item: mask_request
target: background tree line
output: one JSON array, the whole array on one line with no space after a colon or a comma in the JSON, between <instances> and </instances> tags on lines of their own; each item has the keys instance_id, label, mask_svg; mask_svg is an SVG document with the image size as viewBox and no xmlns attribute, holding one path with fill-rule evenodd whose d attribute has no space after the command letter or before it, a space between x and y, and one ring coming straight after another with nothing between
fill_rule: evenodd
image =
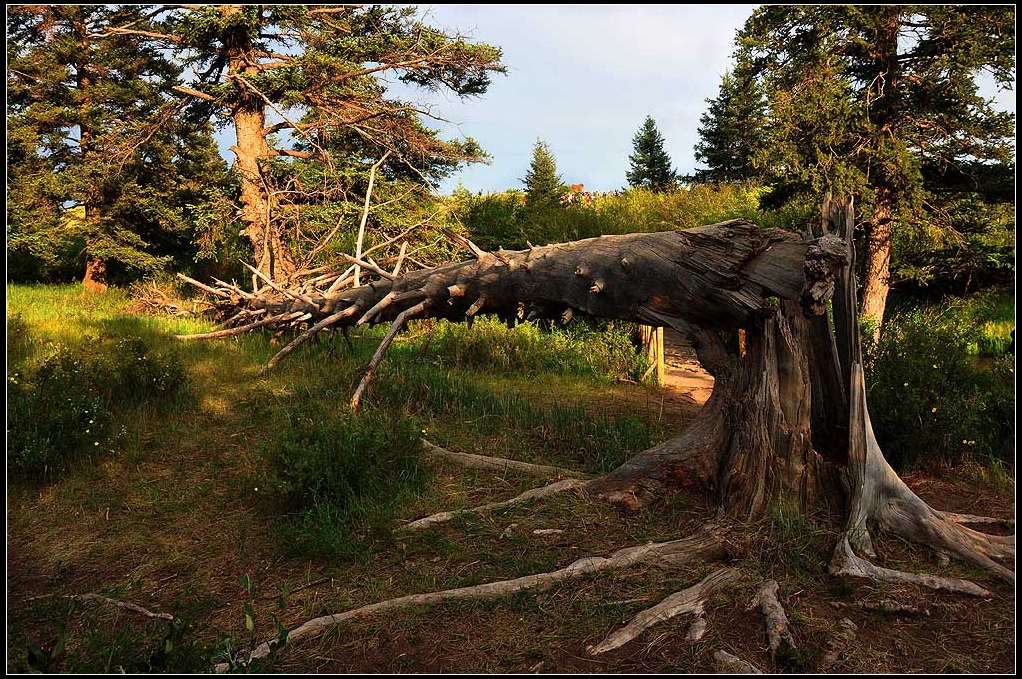
<instances>
[{"instance_id":1,"label":"background tree line","mask_svg":"<svg viewBox=\"0 0 1022 679\"><path fill-rule=\"evenodd\" d=\"M241 276L240 257L270 275L284 277L353 248L371 170L377 164L368 229L379 244L411 227L420 259L446 255L435 235L440 227L467 228L479 241L508 246L630 230L672 228L697 220L747 215L761 222L800 230L828 191L856 196L864 315L882 322L890 285L917 292L969 290L1007 281L1013 270L1014 115L998 110L978 93L977 76L984 71L997 86L1011 87L1014 77L1014 13L1006 7L767 7L756 10L736 37L735 63L702 117L695 153L702 167L686 177L676 172L653 117L647 117L633 137L625 194L584 210L560 205L567 188L549 146L538 140L522 194L438 197L431 189L458 167L487 157L473 140L445 141L426 125L430 112L417 102L392 100L381 77L473 97L485 93L493 74L502 72L499 49L436 30L419 21L414 8L326 6L150 6L13 6L8 17L8 251L13 279L58 280L81 275L96 288L171 268ZM222 129L235 136L232 166L220 159L213 134ZM688 198L674 195L706 184Z\"/></svg>"}]
</instances>

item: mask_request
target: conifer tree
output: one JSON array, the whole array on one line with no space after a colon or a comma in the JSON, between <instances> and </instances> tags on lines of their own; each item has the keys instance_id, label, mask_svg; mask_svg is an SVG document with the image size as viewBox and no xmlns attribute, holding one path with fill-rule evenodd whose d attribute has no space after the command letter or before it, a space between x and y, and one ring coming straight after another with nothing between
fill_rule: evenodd
<instances>
[{"instance_id":1,"label":"conifer tree","mask_svg":"<svg viewBox=\"0 0 1022 679\"><path fill-rule=\"evenodd\" d=\"M44 263L62 255L57 251L73 248L84 255L86 288L105 290L108 268L133 275L155 272L190 244L185 205L199 201L205 180L220 181L226 168L216 150L209 126L182 119L169 93L181 70L158 50L121 37L97 45L89 36L113 25L143 20L140 7L51 5L47 6L11 6L8 15L8 119L10 143L8 147L8 213L9 247L15 252Z\"/></svg>"},{"instance_id":2,"label":"conifer tree","mask_svg":"<svg viewBox=\"0 0 1022 679\"><path fill-rule=\"evenodd\" d=\"M933 199L960 184L963 171L979 179L996 166L1014 163L1014 114L997 110L978 90L977 75L985 70L1002 88L1013 88L1015 73L1014 7L1008 6L845 6L777 6L758 8L738 34L739 54L750 64L766 90L770 109L770 134L759 162L780 196L819 195L827 191L857 194L864 213L862 317L871 319L879 331L890 283L890 263L895 235L916 232L933 224Z\"/></svg>"},{"instance_id":3,"label":"conifer tree","mask_svg":"<svg viewBox=\"0 0 1022 679\"><path fill-rule=\"evenodd\" d=\"M664 148L664 140L656 126L655 120L649 115L633 137L634 152L629 156L630 170L625 173L630 186L644 188L657 192L669 191L676 186L677 174L672 167L671 159Z\"/></svg>"},{"instance_id":4,"label":"conifer tree","mask_svg":"<svg viewBox=\"0 0 1022 679\"><path fill-rule=\"evenodd\" d=\"M485 93L492 73L502 71L499 49L430 27L420 20L415 7L370 5L159 5L148 8L149 25L127 23L99 33L107 38L128 35L176 52L195 77L174 88L235 133L234 155L241 184L240 217L257 267L272 278L288 279L296 269L295 250L299 247L275 219L281 195L300 184L277 160L314 161L329 167L338 148L369 165L386 155L384 172L413 174L428 184L464 162L478 161L484 157L475 141L445 141L421 121L430 114L423 105L393 97L387 80L429 89L447 89L462 97Z\"/></svg>"},{"instance_id":5,"label":"conifer tree","mask_svg":"<svg viewBox=\"0 0 1022 679\"><path fill-rule=\"evenodd\" d=\"M565 189L564 183L558 174L555 159L548 145L543 140L537 140L534 145L530 166L522 181L525 185L528 203L530 206L537 207L556 203L563 194Z\"/></svg>"},{"instance_id":6,"label":"conifer tree","mask_svg":"<svg viewBox=\"0 0 1022 679\"><path fill-rule=\"evenodd\" d=\"M761 151L765 140L766 103L758 82L747 70L740 67L731 72L724 72L717 97L707 100L708 108L701 116L698 130L699 140L695 146L695 158L706 167L697 169L691 177L694 181L712 182L744 181L754 178L758 172L754 165L754 160Z\"/></svg>"}]
</instances>

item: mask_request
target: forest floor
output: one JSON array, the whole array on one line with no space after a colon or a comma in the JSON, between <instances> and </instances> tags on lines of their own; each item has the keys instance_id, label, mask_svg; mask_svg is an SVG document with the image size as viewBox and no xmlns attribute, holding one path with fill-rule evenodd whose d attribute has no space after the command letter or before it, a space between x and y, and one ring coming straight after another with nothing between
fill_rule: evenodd
<instances>
[{"instance_id":1,"label":"forest floor","mask_svg":"<svg viewBox=\"0 0 1022 679\"><path fill-rule=\"evenodd\" d=\"M299 351L266 378L257 373L274 349L263 336L182 346L179 350L191 387L189 402L168 411L142 407L128 413L116 451L83 461L63 477L45 484L9 481L7 507L7 670L113 671L208 670L213 662L311 618L395 597L556 570L585 555L608 556L618 548L691 535L714 515L702 499L680 491L639 514L626 515L587 495L571 493L413 533L392 530L357 541L357 548L341 554L303 553L290 545L278 511L257 485L266 441L279 435L280 420L262 414L314 398L342 410L376 340L357 336L352 357L339 339ZM261 669L284 672L713 672L713 653L721 648L768 671L814 671L845 617L856 624L859 638L830 669L847 672L1013 672L1015 665L1015 591L962 564L941 565L926 551L885 539L878 542L884 565L918 572L943 572L973 579L995 593L991 599L834 580L825 570L838 528L825 516L806 517L779 506L729 545L730 562L742 572L742 583L714 597L707 609L708 632L697 645L685 641L686 621L679 618L658 625L621 649L593 658L585 649L665 596L691 585L721 564L693 563L667 568L640 567L563 583L545 592L403 610L344 624L319 639L289 647ZM479 403L515 401L518 410L479 405L416 406L426 437L449 448L599 473L626 454L681 430L700 406L694 394L578 375L445 367L426 352L402 353L396 345L391 367L429 380L456 373L483 391ZM171 334L207 327L199 322L133 315L122 295L90 300L73 288L8 287L8 319L16 313L41 352L51 343L86 345L98 337L141 336L156 346L172 346ZM397 522L507 498L544 481L511 473L485 473L439 463L424 489L398 508ZM907 473L906 480L921 496L941 509L1012 518L1014 483L994 482L980 466ZM771 661L758 612L746 610L756 584L765 576L777 579L798 650ZM93 592L176 616L185 626L146 620L131 612L64 597ZM869 610L856 604L888 600L915 605L917 614ZM599 458L603 445L621 447ZM382 372L375 385L397 372Z\"/></svg>"}]
</instances>

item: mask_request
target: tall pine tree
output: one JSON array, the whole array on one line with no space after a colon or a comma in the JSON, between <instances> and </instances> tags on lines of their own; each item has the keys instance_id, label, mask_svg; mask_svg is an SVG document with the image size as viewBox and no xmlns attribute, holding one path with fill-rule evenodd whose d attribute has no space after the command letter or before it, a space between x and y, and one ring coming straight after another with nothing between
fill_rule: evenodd
<instances>
[{"instance_id":1,"label":"tall pine tree","mask_svg":"<svg viewBox=\"0 0 1022 679\"><path fill-rule=\"evenodd\" d=\"M37 277L56 272L71 250L82 255L86 288L106 289L108 269L133 276L153 272L190 248L186 205L200 202L205 183L223 180L226 167L216 150L209 126L181 119L178 108L167 94L181 72L162 52L121 36L97 45L90 36L113 25L144 19L140 7L53 5L49 6L11 6L8 17L8 143L8 221L9 251Z\"/></svg>"},{"instance_id":2,"label":"tall pine tree","mask_svg":"<svg viewBox=\"0 0 1022 679\"><path fill-rule=\"evenodd\" d=\"M438 30L420 21L415 7L384 5L160 5L147 8L150 25L125 23L100 33L108 38L129 35L178 53L195 78L175 88L221 124L232 126L237 142L232 148L241 182L240 215L257 267L271 277L287 280L295 271L297 242L291 242L288 231L276 218L281 194L300 181L290 177L275 159L315 160L328 167L334 162L330 151L341 145L370 163L387 154L385 172L413 174L430 183L461 164L484 158L475 141L446 141L421 122L430 112L415 102L395 98L387 83L394 80L428 89L447 89L462 97L484 94L494 72L502 72L499 49Z\"/></svg>"},{"instance_id":3,"label":"tall pine tree","mask_svg":"<svg viewBox=\"0 0 1022 679\"><path fill-rule=\"evenodd\" d=\"M677 174L672 165L671 160L664 147L664 140L658 129L652 116L648 116L633 138L634 152L629 156L630 170L625 173L630 186L644 188L657 192L669 191L676 186Z\"/></svg>"},{"instance_id":4,"label":"tall pine tree","mask_svg":"<svg viewBox=\"0 0 1022 679\"><path fill-rule=\"evenodd\" d=\"M537 140L534 145L532 158L529 169L522 181L525 185L528 203L532 207L538 207L556 203L563 194L566 187L558 174L555 159L547 144L541 140Z\"/></svg>"},{"instance_id":5,"label":"tall pine tree","mask_svg":"<svg viewBox=\"0 0 1022 679\"><path fill-rule=\"evenodd\" d=\"M768 6L756 10L739 33L739 51L749 59L766 90L770 108L770 136L761 163L782 195L804 194L817 195L829 190L858 194L864 216L862 315L881 325L890 283L890 263L895 234L918 231L932 221L932 197L960 183L962 172L980 178L993 166L1014 163L1014 114L998 111L978 92L977 75L984 70L1003 88L1013 87L1015 68L1014 8L1007 6L827 6Z\"/></svg>"},{"instance_id":6,"label":"tall pine tree","mask_svg":"<svg viewBox=\"0 0 1022 679\"><path fill-rule=\"evenodd\" d=\"M750 180L758 174L753 162L765 144L766 102L758 82L748 70L740 66L733 72L724 72L717 97L707 100L708 108L701 116L698 130L699 140L695 146L695 158L706 167L696 169L690 179L700 182L721 182Z\"/></svg>"}]
</instances>

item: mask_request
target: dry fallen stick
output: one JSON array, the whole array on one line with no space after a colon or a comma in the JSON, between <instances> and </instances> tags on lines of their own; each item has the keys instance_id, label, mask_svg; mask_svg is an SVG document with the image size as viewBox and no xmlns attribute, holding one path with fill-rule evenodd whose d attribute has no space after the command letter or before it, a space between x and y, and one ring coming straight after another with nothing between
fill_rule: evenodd
<instances>
[{"instance_id":1,"label":"dry fallen stick","mask_svg":"<svg viewBox=\"0 0 1022 679\"><path fill-rule=\"evenodd\" d=\"M778 583L773 579L762 582L747 610L752 610L758 607L763 615L768 641L768 648L772 657L776 657L778 650L787 650L797 648L789 628L788 620L784 610L777 597Z\"/></svg>"},{"instance_id":2,"label":"dry fallen stick","mask_svg":"<svg viewBox=\"0 0 1022 679\"><path fill-rule=\"evenodd\" d=\"M393 610L452 601L479 600L497 598L528 590L544 590L556 584L588 575L640 565L672 564L695 559L714 559L723 556L723 545L708 527L692 536L664 543L653 543L625 548L615 552L609 557L584 557L560 570L466 587L405 596L380 602L337 614L323 616L308 621L287 633L287 643L291 644L315 638L342 622ZM277 647L278 639L272 639L255 648L244 662L265 658ZM226 672L231 668L227 662L216 665L216 672Z\"/></svg>"},{"instance_id":3,"label":"dry fallen stick","mask_svg":"<svg viewBox=\"0 0 1022 679\"><path fill-rule=\"evenodd\" d=\"M716 591L734 582L739 578L738 571L728 568L715 571L693 586L669 596L658 604L641 612L626 625L612 633L602 642L587 649L588 655L598 655L618 648L635 639L650 627L679 615L686 614L695 616L689 635L691 641L697 641L705 633L704 603Z\"/></svg>"},{"instance_id":4,"label":"dry fallen stick","mask_svg":"<svg viewBox=\"0 0 1022 679\"><path fill-rule=\"evenodd\" d=\"M63 598L79 601L92 601L112 606L137 613L151 619L159 619L169 621L175 620L174 616L168 613L159 613L151 611L133 603L120 601L95 593L86 593L84 594L58 595L45 595L38 597L30 597L29 601L56 596Z\"/></svg>"}]
</instances>

